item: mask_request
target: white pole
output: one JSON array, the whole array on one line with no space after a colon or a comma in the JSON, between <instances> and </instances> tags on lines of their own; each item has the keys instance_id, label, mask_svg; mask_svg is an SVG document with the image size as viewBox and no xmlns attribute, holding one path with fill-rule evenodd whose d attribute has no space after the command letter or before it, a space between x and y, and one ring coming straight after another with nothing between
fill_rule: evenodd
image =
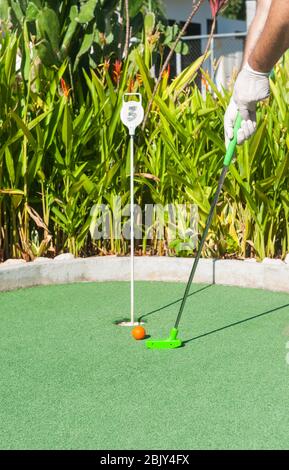
<instances>
[{"instance_id":1,"label":"white pole","mask_svg":"<svg viewBox=\"0 0 289 470\"><path fill-rule=\"evenodd\" d=\"M176 72L178 76L182 71L182 55L179 53L177 53L176 56Z\"/></svg>"},{"instance_id":2,"label":"white pole","mask_svg":"<svg viewBox=\"0 0 289 470\"><path fill-rule=\"evenodd\" d=\"M215 47L214 41L214 37L213 35L211 42L210 48L211 52L210 59L211 67L210 65L211 79L214 83L214 45Z\"/></svg>"},{"instance_id":3,"label":"white pole","mask_svg":"<svg viewBox=\"0 0 289 470\"><path fill-rule=\"evenodd\" d=\"M135 136L131 135L130 140L130 221L131 219L130 226L130 232L131 264L131 320L132 326L134 323L134 137Z\"/></svg>"},{"instance_id":4,"label":"white pole","mask_svg":"<svg viewBox=\"0 0 289 470\"><path fill-rule=\"evenodd\" d=\"M144 110L142 104L142 96L138 93L126 93L123 98L123 104L120 115L121 120L125 126L129 129L130 141L130 267L131 275L130 284L131 282L130 291L131 308L130 317L130 322L124 321L119 323L123 326L132 326L135 324L134 313L134 250L135 246L134 241L135 230L134 217L134 148L134 137L136 128L140 125L144 117ZM139 99L137 100L130 99L126 101L126 97L135 97Z\"/></svg>"}]
</instances>

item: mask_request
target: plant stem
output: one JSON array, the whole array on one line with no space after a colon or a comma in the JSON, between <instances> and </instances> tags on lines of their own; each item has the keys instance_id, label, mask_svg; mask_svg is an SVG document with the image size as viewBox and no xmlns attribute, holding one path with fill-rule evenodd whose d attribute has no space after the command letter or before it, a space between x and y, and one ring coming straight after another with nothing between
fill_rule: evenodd
<instances>
[{"instance_id":1,"label":"plant stem","mask_svg":"<svg viewBox=\"0 0 289 470\"><path fill-rule=\"evenodd\" d=\"M192 10L185 23L183 27L179 33L162 67L158 78L154 88L152 96L147 107L147 108L142 126L142 130L144 131L149 114L155 97L162 79L163 74L167 68L178 44L181 39L185 34L188 27L192 19L199 9L204 0L199 0L197 3L193 0L193 5Z\"/></svg>"},{"instance_id":2,"label":"plant stem","mask_svg":"<svg viewBox=\"0 0 289 470\"><path fill-rule=\"evenodd\" d=\"M206 59L208 52L210 48L216 25L216 22L217 16L214 16L211 28L210 35L208 39L207 43L203 56L203 58L200 64L195 73L196 73L196 75L203 65ZM178 96L182 93L189 84L191 82L187 82L179 91L177 95Z\"/></svg>"},{"instance_id":3,"label":"plant stem","mask_svg":"<svg viewBox=\"0 0 289 470\"><path fill-rule=\"evenodd\" d=\"M124 54L124 60L126 60L128 55L130 38L130 27L129 8L129 0L125 0L125 9L126 27L126 35L124 51L123 56Z\"/></svg>"}]
</instances>

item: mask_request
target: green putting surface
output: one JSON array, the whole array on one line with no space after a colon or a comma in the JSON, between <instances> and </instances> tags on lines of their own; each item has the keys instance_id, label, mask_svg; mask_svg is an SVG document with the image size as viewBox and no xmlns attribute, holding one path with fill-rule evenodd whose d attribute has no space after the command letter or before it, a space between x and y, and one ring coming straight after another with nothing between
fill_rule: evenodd
<instances>
[{"instance_id":1,"label":"green putting surface","mask_svg":"<svg viewBox=\"0 0 289 470\"><path fill-rule=\"evenodd\" d=\"M113 321L129 316L129 283L89 283L61 286L39 287L0 294L0 320L1 330L0 353L0 449L277 449L289 449L289 364L285 361L289 348L289 295L258 290L219 286L194 285L180 327L180 336L186 346L175 350L146 350L144 341L133 341L129 328L114 326ZM146 321L147 332L153 338L166 337L173 325L185 285L168 283L136 283L136 309Z\"/></svg>"}]
</instances>

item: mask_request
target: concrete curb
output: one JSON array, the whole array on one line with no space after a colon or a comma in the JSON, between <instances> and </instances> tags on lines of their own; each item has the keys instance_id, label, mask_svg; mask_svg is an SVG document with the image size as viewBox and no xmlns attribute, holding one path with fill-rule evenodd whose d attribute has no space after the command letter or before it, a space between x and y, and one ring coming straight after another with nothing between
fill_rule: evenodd
<instances>
[{"instance_id":1,"label":"concrete curb","mask_svg":"<svg viewBox=\"0 0 289 470\"><path fill-rule=\"evenodd\" d=\"M44 258L29 263L13 260L0 264L0 291L4 291L41 285L74 283L80 282L129 281L130 275L130 261L128 257L120 257L114 256L83 258L73 259L72 255L68 254L54 260ZM201 259L195 277L195 282L208 283L265 289L275 291L289 292L289 265L279 260L266 260L262 263L251 261ZM135 280L147 281L186 282L194 260L186 258L160 257L135 257Z\"/></svg>"}]
</instances>

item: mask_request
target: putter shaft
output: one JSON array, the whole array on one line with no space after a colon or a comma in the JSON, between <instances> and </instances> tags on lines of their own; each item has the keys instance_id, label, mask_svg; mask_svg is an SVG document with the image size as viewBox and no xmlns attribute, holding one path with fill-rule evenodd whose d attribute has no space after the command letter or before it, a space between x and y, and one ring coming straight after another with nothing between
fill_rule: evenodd
<instances>
[{"instance_id":1,"label":"putter shaft","mask_svg":"<svg viewBox=\"0 0 289 470\"><path fill-rule=\"evenodd\" d=\"M218 201L220 193L222 189L225 178L228 170L228 166L224 165L222 171L219 181L218 186L210 210L205 229L202 236L198 249L197 254L192 267L188 282L187 283L184 295L181 304L176 321L174 327L177 329L182 316L183 311L189 294L190 289L201 255L204 244L211 224L214 213L214 211Z\"/></svg>"}]
</instances>

